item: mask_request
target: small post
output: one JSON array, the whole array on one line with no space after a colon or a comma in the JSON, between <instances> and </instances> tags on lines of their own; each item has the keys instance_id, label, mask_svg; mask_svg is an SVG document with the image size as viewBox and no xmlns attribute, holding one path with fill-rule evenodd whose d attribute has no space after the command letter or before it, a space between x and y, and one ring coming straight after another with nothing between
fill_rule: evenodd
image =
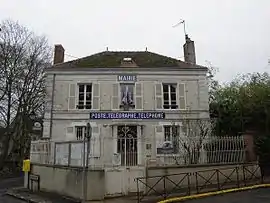
<instances>
[{"instance_id":1,"label":"small post","mask_svg":"<svg viewBox=\"0 0 270 203\"><path fill-rule=\"evenodd\" d=\"M87 180L88 172L89 159L90 149L90 143L92 135L92 129L90 124L88 121L86 128L86 132L84 138L84 157L83 164L84 162L83 173L83 200L86 201L87 199L87 190L88 184ZM87 150L86 154L85 156L85 151L86 143L87 145ZM87 140L87 143L86 142Z\"/></svg>"},{"instance_id":2,"label":"small post","mask_svg":"<svg viewBox=\"0 0 270 203\"><path fill-rule=\"evenodd\" d=\"M28 188L29 186L29 179L30 165L30 161L31 160L27 159L23 161L23 170L22 170L24 173L24 188Z\"/></svg>"}]
</instances>

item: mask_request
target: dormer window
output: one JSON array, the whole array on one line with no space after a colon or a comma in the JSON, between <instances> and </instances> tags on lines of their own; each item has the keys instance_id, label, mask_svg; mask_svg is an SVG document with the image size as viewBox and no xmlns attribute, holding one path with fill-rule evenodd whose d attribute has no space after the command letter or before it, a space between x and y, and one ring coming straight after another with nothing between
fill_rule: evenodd
<instances>
[{"instance_id":1,"label":"dormer window","mask_svg":"<svg viewBox=\"0 0 270 203\"><path fill-rule=\"evenodd\" d=\"M121 65L123 67L137 67L137 66L133 59L129 57L124 57L126 58L122 58Z\"/></svg>"},{"instance_id":2,"label":"dormer window","mask_svg":"<svg viewBox=\"0 0 270 203\"><path fill-rule=\"evenodd\" d=\"M132 62L132 58L126 57L128 58L123 58L123 62Z\"/></svg>"}]
</instances>

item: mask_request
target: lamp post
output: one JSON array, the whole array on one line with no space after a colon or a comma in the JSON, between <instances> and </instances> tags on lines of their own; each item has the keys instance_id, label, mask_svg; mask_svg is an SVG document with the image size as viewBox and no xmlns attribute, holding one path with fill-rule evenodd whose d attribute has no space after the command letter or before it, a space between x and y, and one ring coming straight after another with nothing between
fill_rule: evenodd
<instances>
[{"instance_id":1,"label":"lamp post","mask_svg":"<svg viewBox=\"0 0 270 203\"><path fill-rule=\"evenodd\" d=\"M92 128L89 122L88 122L86 126L85 135L83 141L83 151L83 182L82 180L83 186L83 200L86 201L87 199L87 176L89 161L90 147L90 143L92 135ZM85 147L87 151L85 155Z\"/></svg>"}]
</instances>

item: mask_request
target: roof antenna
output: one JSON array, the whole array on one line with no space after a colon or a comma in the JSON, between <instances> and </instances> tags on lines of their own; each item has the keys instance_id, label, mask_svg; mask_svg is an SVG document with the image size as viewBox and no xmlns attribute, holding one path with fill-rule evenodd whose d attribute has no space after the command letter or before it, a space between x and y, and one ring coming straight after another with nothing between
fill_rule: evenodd
<instances>
[{"instance_id":1,"label":"roof antenna","mask_svg":"<svg viewBox=\"0 0 270 203\"><path fill-rule=\"evenodd\" d=\"M185 21L186 20L180 19L180 23L179 21L175 26L174 24L173 28L177 27L181 24L183 24L184 30L184 34L186 39L188 36L186 32L186 28Z\"/></svg>"}]
</instances>

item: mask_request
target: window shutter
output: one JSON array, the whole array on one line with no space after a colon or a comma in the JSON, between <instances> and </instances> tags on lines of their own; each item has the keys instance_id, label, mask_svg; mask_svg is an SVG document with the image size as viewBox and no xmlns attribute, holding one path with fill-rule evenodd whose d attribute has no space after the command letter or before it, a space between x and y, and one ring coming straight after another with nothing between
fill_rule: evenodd
<instances>
[{"instance_id":1,"label":"window shutter","mask_svg":"<svg viewBox=\"0 0 270 203\"><path fill-rule=\"evenodd\" d=\"M68 126L66 129L66 141L67 141L75 140L75 136L76 138L74 131L74 127L72 126Z\"/></svg>"},{"instance_id":2,"label":"window shutter","mask_svg":"<svg viewBox=\"0 0 270 203\"><path fill-rule=\"evenodd\" d=\"M90 147L90 157L100 157L101 144L100 139L100 128L97 126L93 126L92 129L92 135Z\"/></svg>"},{"instance_id":3,"label":"window shutter","mask_svg":"<svg viewBox=\"0 0 270 203\"><path fill-rule=\"evenodd\" d=\"M136 83L135 86L135 108L139 110L142 110L143 108L143 84L141 83Z\"/></svg>"},{"instance_id":4,"label":"window shutter","mask_svg":"<svg viewBox=\"0 0 270 203\"><path fill-rule=\"evenodd\" d=\"M76 85L74 84L69 84L69 91L68 104L68 108L69 110L73 110L76 109Z\"/></svg>"},{"instance_id":5,"label":"window shutter","mask_svg":"<svg viewBox=\"0 0 270 203\"><path fill-rule=\"evenodd\" d=\"M179 109L181 110L185 110L186 108L186 85L184 83L180 83L178 86L179 92L179 96L178 94L179 98Z\"/></svg>"},{"instance_id":6,"label":"window shutter","mask_svg":"<svg viewBox=\"0 0 270 203\"><path fill-rule=\"evenodd\" d=\"M96 83L93 83L92 90L93 94L92 101L92 109L97 110L101 109L100 108L100 84Z\"/></svg>"},{"instance_id":7,"label":"window shutter","mask_svg":"<svg viewBox=\"0 0 270 203\"><path fill-rule=\"evenodd\" d=\"M157 154L161 154L160 149L161 149L164 142L165 141L164 136L164 130L162 125L157 125L159 126L155 126L155 134L156 144Z\"/></svg>"},{"instance_id":8,"label":"window shutter","mask_svg":"<svg viewBox=\"0 0 270 203\"><path fill-rule=\"evenodd\" d=\"M163 109L163 96L162 89L162 85L160 82L159 84L155 84L155 108L158 109Z\"/></svg>"},{"instance_id":9,"label":"window shutter","mask_svg":"<svg viewBox=\"0 0 270 203\"><path fill-rule=\"evenodd\" d=\"M120 91L119 90L119 85L120 84L116 83L112 85L113 91L112 89L112 93L111 104L112 110L118 110L119 108L120 103L119 102Z\"/></svg>"}]
</instances>

